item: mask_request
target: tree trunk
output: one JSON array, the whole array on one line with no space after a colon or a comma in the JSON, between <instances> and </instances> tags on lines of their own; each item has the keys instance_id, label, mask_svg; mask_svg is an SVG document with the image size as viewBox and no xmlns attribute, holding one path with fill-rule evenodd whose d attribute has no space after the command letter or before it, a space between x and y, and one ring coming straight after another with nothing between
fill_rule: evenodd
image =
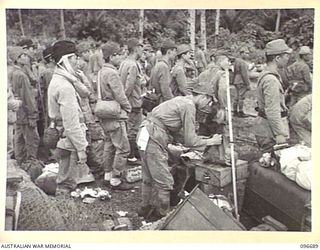
<instances>
[{"instance_id":1,"label":"tree trunk","mask_svg":"<svg viewBox=\"0 0 320 250\"><path fill-rule=\"evenodd\" d=\"M139 20L139 41L142 42L143 42L143 38L144 24L144 10L142 9L140 9Z\"/></svg>"},{"instance_id":2,"label":"tree trunk","mask_svg":"<svg viewBox=\"0 0 320 250\"><path fill-rule=\"evenodd\" d=\"M21 9L18 9L19 18L20 28L21 29L22 37L26 36L25 35L23 25L22 18Z\"/></svg>"},{"instance_id":3,"label":"tree trunk","mask_svg":"<svg viewBox=\"0 0 320 250\"><path fill-rule=\"evenodd\" d=\"M217 46L217 39L219 34L220 18L220 9L217 9L216 12L215 27L215 46Z\"/></svg>"},{"instance_id":4,"label":"tree trunk","mask_svg":"<svg viewBox=\"0 0 320 250\"><path fill-rule=\"evenodd\" d=\"M60 11L61 26L61 34L63 39L66 39L65 25L64 22L64 12L62 8Z\"/></svg>"},{"instance_id":5,"label":"tree trunk","mask_svg":"<svg viewBox=\"0 0 320 250\"><path fill-rule=\"evenodd\" d=\"M190 42L191 48L194 53L195 49L195 11L196 10L193 9L189 10L189 18L188 23L189 21L189 28Z\"/></svg>"},{"instance_id":6,"label":"tree trunk","mask_svg":"<svg viewBox=\"0 0 320 250\"><path fill-rule=\"evenodd\" d=\"M280 24L281 15L281 11L282 10L278 9L277 14L276 24L275 28L275 32L279 32Z\"/></svg>"},{"instance_id":7,"label":"tree trunk","mask_svg":"<svg viewBox=\"0 0 320 250\"><path fill-rule=\"evenodd\" d=\"M203 43L204 49L205 50L207 50L206 32L206 14L205 10L201 10L200 22L201 30L201 42Z\"/></svg>"}]
</instances>

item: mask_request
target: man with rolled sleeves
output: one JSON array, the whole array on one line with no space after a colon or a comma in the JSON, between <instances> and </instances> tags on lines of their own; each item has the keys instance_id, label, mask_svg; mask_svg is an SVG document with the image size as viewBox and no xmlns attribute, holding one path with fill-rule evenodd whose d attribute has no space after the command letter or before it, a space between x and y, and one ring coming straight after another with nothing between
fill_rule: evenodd
<instances>
[{"instance_id":1,"label":"man with rolled sleeves","mask_svg":"<svg viewBox=\"0 0 320 250\"><path fill-rule=\"evenodd\" d=\"M236 95L233 102L233 112L235 116L241 117L245 117L247 116L243 111L243 107L244 103L245 95L248 90L250 90L250 83L248 71L248 64L246 61L249 57L250 52L249 52L248 48L244 47L240 49L240 57L235 60L234 67L234 72L233 81L232 81L236 89Z\"/></svg>"},{"instance_id":2,"label":"man with rolled sleeves","mask_svg":"<svg viewBox=\"0 0 320 250\"><path fill-rule=\"evenodd\" d=\"M36 159L39 145L39 135L37 129L37 122L39 118L39 113L35 97L33 93L29 78L25 70L27 65L30 65L30 58L21 47L12 47L9 51L9 55L14 65L14 66L9 76L9 81L12 85L12 91L16 100L21 100L22 104L17 110L16 116L17 116L15 132L15 157L19 165L20 165L30 159Z\"/></svg>"},{"instance_id":3,"label":"man with rolled sleeves","mask_svg":"<svg viewBox=\"0 0 320 250\"><path fill-rule=\"evenodd\" d=\"M292 106L302 98L312 92L312 79L310 69L308 64L311 59L312 54L310 48L307 46L302 46L299 51L299 59L294 63L288 67L288 76L291 90L290 103L290 107Z\"/></svg>"},{"instance_id":4,"label":"man with rolled sleeves","mask_svg":"<svg viewBox=\"0 0 320 250\"><path fill-rule=\"evenodd\" d=\"M260 75L257 84L257 104L258 116L255 120L254 131L257 142L260 149L263 153L272 151L274 145L286 143L286 139L289 137L289 133L287 117L287 112L288 110L285 104L284 92L281 81L281 78L278 72L278 69L287 65L289 58L289 54L293 51L287 45L283 39L277 39L266 44L265 53L267 61L267 65Z\"/></svg>"},{"instance_id":5,"label":"man with rolled sleeves","mask_svg":"<svg viewBox=\"0 0 320 250\"><path fill-rule=\"evenodd\" d=\"M142 73L137 61L141 56L143 52L143 46L136 38L132 38L127 41L128 51L129 55L121 64L119 71L122 83L124 87L126 95L132 108L130 113L128 115L127 125L128 133L128 137L130 145L130 153L128 157L128 163L135 163L140 156L135 142L136 138L142 119L142 100L141 93L142 95L141 77Z\"/></svg>"},{"instance_id":6,"label":"man with rolled sleeves","mask_svg":"<svg viewBox=\"0 0 320 250\"><path fill-rule=\"evenodd\" d=\"M191 91L187 88L187 80L186 73L185 64L187 64L190 59L190 46L187 44L182 44L177 47L177 60L175 65L172 69L171 73L172 79L170 87L172 92L174 96L183 96L190 95Z\"/></svg>"},{"instance_id":7,"label":"man with rolled sleeves","mask_svg":"<svg viewBox=\"0 0 320 250\"><path fill-rule=\"evenodd\" d=\"M125 93L123 85L118 71L116 67L121 64L122 57L120 54L121 50L119 45L113 42L109 42L102 46L102 50L105 62L102 68L98 73L98 79L100 82L101 96L102 100L115 100L120 104L121 112L119 118L111 119L100 119L102 128L103 128L105 135L105 156L104 169L105 167L104 181L110 184L113 189L124 190L132 188L132 186L126 183L122 175L127 163L127 158L130 152L130 148L126 126L126 120L128 119L128 115L131 111L131 106Z\"/></svg>"},{"instance_id":8,"label":"man with rolled sleeves","mask_svg":"<svg viewBox=\"0 0 320 250\"><path fill-rule=\"evenodd\" d=\"M209 139L204 139L198 136L195 131L196 115L196 111L210 109L214 95L212 89L207 85L199 85L193 89L192 95L184 96L179 96L164 102L154 108L141 125L137 139L142 161L142 206L138 210L138 214L148 219L149 216L153 216L156 218L160 218L164 216L169 212L170 204L170 192L173 188L174 181L168 165L168 152L167 146L173 139L177 139L176 135L180 132L183 136L183 144L187 147L195 149L202 150L207 146L221 144L221 135L215 135ZM141 145L140 141L146 142L145 146Z\"/></svg>"},{"instance_id":9,"label":"man with rolled sleeves","mask_svg":"<svg viewBox=\"0 0 320 250\"><path fill-rule=\"evenodd\" d=\"M85 87L79 89L81 83L76 76L77 62L76 48L74 42L64 40L54 43L52 50L52 57L56 63L56 66L50 83L48 89L48 110L49 118L53 121L55 126L60 133L60 137L58 142L56 151L59 162L59 170L56 182L57 183L56 196L67 194L76 188L78 184L95 181L86 163L87 159L86 149L88 145L86 138L86 132L87 128L85 124L84 116L80 107L79 100L79 95L85 93Z\"/></svg>"},{"instance_id":10,"label":"man with rolled sleeves","mask_svg":"<svg viewBox=\"0 0 320 250\"><path fill-rule=\"evenodd\" d=\"M151 72L151 80L150 78L151 88L155 88L155 93L159 95L159 103L169 100L173 98L172 92L170 88L171 76L170 72L172 63L176 56L176 47L175 43L171 40L167 38L162 44L160 49L162 54L162 56L157 62L155 66Z\"/></svg>"}]
</instances>

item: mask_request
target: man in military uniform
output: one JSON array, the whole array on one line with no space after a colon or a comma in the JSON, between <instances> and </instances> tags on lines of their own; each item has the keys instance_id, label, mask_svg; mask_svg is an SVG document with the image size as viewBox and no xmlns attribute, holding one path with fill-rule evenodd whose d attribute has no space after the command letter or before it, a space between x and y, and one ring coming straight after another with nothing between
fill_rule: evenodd
<instances>
[{"instance_id":1,"label":"man in military uniform","mask_svg":"<svg viewBox=\"0 0 320 250\"><path fill-rule=\"evenodd\" d=\"M257 89L257 102L258 116L255 120L254 131L257 142L260 149L263 153L272 151L274 145L285 143L289 135L287 116L287 112L288 110L285 104L284 95L284 91L281 82L281 78L278 72L278 69L287 65L289 58L289 54L293 51L287 45L283 39L277 39L266 44L265 53L267 61L267 65L260 75L258 80Z\"/></svg>"},{"instance_id":2,"label":"man in military uniform","mask_svg":"<svg viewBox=\"0 0 320 250\"><path fill-rule=\"evenodd\" d=\"M79 69L84 72L84 73L89 80L91 80L91 76L92 72L90 68L89 62L91 54L91 47L90 43L86 41L83 41L76 45L78 56L79 56L78 61L78 69Z\"/></svg>"},{"instance_id":3,"label":"man in military uniform","mask_svg":"<svg viewBox=\"0 0 320 250\"><path fill-rule=\"evenodd\" d=\"M37 129L37 121L39 118L39 114L38 109L29 78L25 71L26 65L30 65L30 58L21 47L12 47L9 52L9 56L14 64L12 71L9 76L9 81L12 85L12 91L16 100L21 100L22 104L17 111L17 116L15 132L15 157L19 165L20 165L30 159L36 159L38 150L39 140L39 135Z\"/></svg>"},{"instance_id":4,"label":"man in military uniform","mask_svg":"<svg viewBox=\"0 0 320 250\"><path fill-rule=\"evenodd\" d=\"M187 64L190 59L190 46L186 44L182 44L177 47L177 60L175 65L172 69L171 73L172 79L170 87L173 95L176 96L185 96L191 94L191 93L187 88L187 82L185 64Z\"/></svg>"},{"instance_id":5,"label":"man in military uniform","mask_svg":"<svg viewBox=\"0 0 320 250\"><path fill-rule=\"evenodd\" d=\"M243 117L247 117L243 111L243 107L244 103L245 95L248 90L250 90L250 83L248 71L248 62L245 60L248 60L250 52L249 52L248 48L244 47L240 49L240 57L235 60L234 67L233 84L235 85L236 91L236 95L233 102L233 112L235 116Z\"/></svg>"},{"instance_id":6,"label":"man in military uniform","mask_svg":"<svg viewBox=\"0 0 320 250\"><path fill-rule=\"evenodd\" d=\"M195 54L195 59L197 67L197 72L198 70L199 74L205 70L207 66L207 63L204 51L203 50L204 47L202 43L200 43L197 48Z\"/></svg>"},{"instance_id":7,"label":"man in military uniform","mask_svg":"<svg viewBox=\"0 0 320 250\"><path fill-rule=\"evenodd\" d=\"M290 107L290 113L289 118L290 124L293 129L297 134L300 140L304 142L309 147L311 147L311 142L312 120L312 96L313 95L309 94L296 103L291 109Z\"/></svg>"},{"instance_id":8,"label":"man in military uniform","mask_svg":"<svg viewBox=\"0 0 320 250\"><path fill-rule=\"evenodd\" d=\"M135 142L136 138L142 119L142 110L141 108L142 104L141 91L142 93L141 78L142 73L137 60L141 57L143 50L143 46L136 38L132 38L127 41L127 43L129 54L125 61L122 62L119 71L120 75L125 91L127 97L131 106L131 111L128 115L127 125L128 133L128 137L130 145L130 154L128 157L128 163L135 163L138 157L140 158L138 150Z\"/></svg>"},{"instance_id":9,"label":"man in military uniform","mask_svg":"<svg viewBox=\"0 0 320 250\"><path fill-rule=\"evenodd\" d=\"M84 116L80 107L79 100L79 95L86 96L90 93L76 75L77 65L77 61L76 48L74 42L62 40L55 43L52 49L52 57L55 61L57 66L54 71L48 90L48 113L51 120L54 121L55 126L61 133L57 146L56 152L59 159L59 170L57 180L57 184L56 195L63 195L68 193L76 188L78 184L95 181L86 163L87 159L86 149L88 145L86 138L86 132L87 128L85 124Z\"/></svg>"},{"instance_id":10,"label":"man in military uniform","mask_svg":"<svg viewBox=\"0 0 320 250\"><path fill-rule=\"evenodd\" d=\"M121 63L120 46L112 41L102 46L102 49L105 62L102 68L98 73L98 80L100 81L101 97L104 100L115 100L120 104L121 112L119 118L111 119L101 119L101 125L104 130L106 136L105 143L105 160L104 165L105 171L104 180L109 183L113 189L124 190L130 189L131 187L121 176L126 166L128 156L130 152L130 147L127 134L126 121L128 119L128 115L131 111L131 106L125 93L118 70L115 68Z\"/></svg>"},{"instance_id":11,"label":"man in military uniform","mask_svg":"<svg viewBox=\"0 0 320 250\"><path fill-rule=\"evenodd\" d=\"M180 96L164 102L157 106L148 115L146 120L141 125L137 139L142 161L142 173L143 177L142 188L142 207L138 210L138 214L147 218L151 215L158 219L164 216L169 212L170 204L170 192L173 188L174 181L168 165L168 155L167 146L172 139L178 132L182 132L183 136L184 145L195 149L202 150L207 146L213 145L217 145L221 143L221 135L215 135L209 139L204 139L196 135L195 129L196 115L196 110L207 109L211 107L213 95L212 89L206 85L202 85L193 89L193 95L184 96Z\"/></svg>"},{"instance_id":12,"label":"man in military uniform","mask_svg":"<svg viewBox=\"0 0 320 250\"><path fill-rule=\"evenodd\" d=\"M312 91L312 79L310 69L308 64L311 59L312 54L310 48L307 46L302 46L299 51L299 59L294 63L288 67L288 76L291 90L290 103L290 107L292 106L303 97L311 93Z\"/></svg>"},{"instance_id":13,"label":"man in military uniform","mask_svg":"<svg viewBox=\"0 0 320 250\"><path fill-rule=\"evenodd\" d=\"M160 49L163 56L158 60L154 68L152 69L150 82L151 84L151 88L155 88L155 93L159 95L159 103L169 100L173 98L173 96L172 92L170 88L171 78L170 70L171 70L172 61L175 59L176 55L176 47L175 43L171 40L168 39L163 42Z\"/></svg>"}]
</instances>

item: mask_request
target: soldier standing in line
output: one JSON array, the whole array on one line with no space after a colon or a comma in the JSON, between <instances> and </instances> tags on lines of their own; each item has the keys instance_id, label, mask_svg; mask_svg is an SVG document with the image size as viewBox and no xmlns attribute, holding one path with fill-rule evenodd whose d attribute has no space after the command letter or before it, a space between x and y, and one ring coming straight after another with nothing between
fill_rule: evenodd
<instances>
[{"instance_id":1,"label":"soldier standing in line","mask_svg":"<svg viewBox=\"0 0 320 250\"><path fill-rule=\"evenodd\" d=\"M235 59L234 68L234 74L232 82L235 86L236 90L236 94L235 98L233 102L233 112L235 116L242 117L247 117L247 116L243 111L244 101L246 92L250 90L250 83L248 71L248 62L245 60L248 60L250 53L248 49L244 47L240 49L240 58Z\"/></svg>"},{"instance_id":2,"label":"soldier standing in line","mask_svg":"<svg viewBox=\"0 0 320 250\"><path fill-rule=\"evenodd\" d=\"M131 106L125 94L124 88L118 71L116 67L120 65L121 61L120 49L119 45L113 42L109 42L102 46L102 50L105 62L102 68L98 73L98 80L100 84L101 94L101 98L104 100L115 100L120 104L121 110L120 117L113 119L101 119L101 125L104 131L106 137L105 142L105 156L104 169L105 167L104 181L110 184L113 189L126 190L133 188L123 178L122 174L126 167L127 162L127 158L130 152L130 148L126 126L126 120L128 119L128 115L131 111Z\"/></svg>"},{"instance_id":3,"label":"soldier standing in line","mask_svg":"<svg viewBox=\"0 0 320 250\"><path fill-rule=\"evenodd\" d=\"M138 59L142 56L143 50L143 46L136 38L132 38L127 41L128 50L129 54L127 58L122 62L119 71L120 75L125 91L127 97L131 106L131 111L128 115L127 125L128 133L128 138L130 145L130 153L128 157L128 163L136 163L138 158L140 158L137 146L136 145L136 138L140 125L142 121L142 97L141 99L142 89L141 82L142 74L141 70L138 64Z\"/></svg>"},{"instance_id":4,"label":"soldier standing in line","mask_svg":"<svg viewBox=\"0 0 320 250\"><path fill-rule=\"evenodd\" d=\"M290 93L291 93L289 106L292 106L302 98L312 92L312 78L309 66L308 64L311 60L312 54L310 48L307 46L302 46L299 51L299 59L288 67L288 75L290 86Z\"/></svg>"},{"instance_id":5,"label":"soldier standing in line","mask_svg":"<svg viewBox=\"0 0 320 250\"><path fill-rule=\"evenodd\" d=\"M75 189L79 183L94 182L94 178L86 164L87 158L86 149L88 145L86 137L86 128L84 116L80 106L80 99L79 95L83 97L89 95L90 93L79 79L77 73L77 62L76 47L74 43L70 41L63 40L55 43L52 49L52 57L56 63L56 66L50 83L48 89L48 112L50 119L54 122L54 126L59 130L61 134L57 145L56 154L59 160L59 170L57 180L56 196L60 195L64 195Z\"/></svg>"},{"instance_id":6,"label":"soldier standing in line","mask_svg":"<svg viewBox=\"0 0 320 250\"><path fill-rule=\"evenodd\" d=\"M278 69L287 65L289 58L289 56L292 51L287 45L283 39L277 39L266 44L265 53L267 61L267 65L259 77L257 87L257 102L258 116L255 120L254 131L257 142L260 149L263 153L272 151L274 145L285 143L289 135L289 131L287 117L287 112L288 110L285 104L284 95L284 91L281 82L281 78L278 72Z\"/></svg>"},{"instance_id":7,"label":"soldier standing in line","mask_svg":"<svg viewBox=\"0 0 320 250\"><path fill-rule=\"evenodd\" d=\"M170 87L172 92L174 96L184 96L192 94L190 93L192 92L187 89L187 82L185 65L190 59L190 46L186 44L183 44L178 46L177 51L177 60L175 65L172 69L171 73L172 79Z\"/></svg>"},{"instance_id":8,"label":"soldier standing in line","mask_svg":"<svg viewBox=\"0 0 320 250\"><path fill-rule=\"evenodd\" d=\"M155 93L159 95L159 101L160 103L173 98L173 95L170 88L171 78L170 72L172 63L176 56L176 47L175 43L171 40L168 39L163 42L160 49L163 56L158 60L155 66L152 70L151 73L151 77L150 81L151 85L150 87L155 89Z\"/></svg>"},{"instance_id":9,"label":"soldier standing in line","mask_svg":"<svg viewBox=\"0 0 320 250\"><path fill-rule=\"evenodd\" d=\"M15 132L15 157L19 165L20 165L30 159L36 159L38 150L39 140L39 135L37 129L37 121L39 118L39 114L38 109L29 78L25 71L26 66L30 65L30 58L21 47L12 47L9 52L10 57L14 65L13 69L9 76L9 81L12 85L12 91L16 100L21 100L22 104L17 111L17 116Z\"/></svg>"},{"instance_id":10,"label":"soldier standing in line","mask_svg":"<svg viewBox=\"0 0 320 250\"><path fill-rule=\"evenodd\" d=\"M204 47L202 43L200 43L197 47L195 54L195 59L197 67L197 70L199 74L204 71L207 67L207 63L205 54L203 50Z\"/></svg>"}]
</instances>

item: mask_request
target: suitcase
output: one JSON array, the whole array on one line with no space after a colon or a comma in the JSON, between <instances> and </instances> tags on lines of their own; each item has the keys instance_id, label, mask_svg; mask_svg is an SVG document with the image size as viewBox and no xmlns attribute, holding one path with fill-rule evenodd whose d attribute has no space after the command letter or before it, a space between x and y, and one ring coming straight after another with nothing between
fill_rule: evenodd
<instances>
[{"instance_id":1,"label":"suitcase","mask_svg":"<svg viewBox=\"0 0 320 250\"><path fill-rule=\"evenodd\" d=\"M218 230L239 231L246 230L244 226L239 222L235 220L229 212L225 211L217 206L196 186L190 194L176 209L166 220L160 230L210 230L214 231Z\"/></svg>"},{"instance_id":2,"label":"suitcase","mask_svg":"<svg viewBox=\"0 0 320 250\"><path fill-rule=\"evenodd\" d=\"M277 220L287 226L289 231L300 231L302 230L307 231L305 223L309 224L311 230L310 215L311 211L306 208L306 205L311 203L311 192L302 188L279 172L274 171L274 170L261 167L257 161L249 165L249 176L247 180L243 209L248 215L261 222L261 218L269 215Z\"/></svg>"}]
</instances>

